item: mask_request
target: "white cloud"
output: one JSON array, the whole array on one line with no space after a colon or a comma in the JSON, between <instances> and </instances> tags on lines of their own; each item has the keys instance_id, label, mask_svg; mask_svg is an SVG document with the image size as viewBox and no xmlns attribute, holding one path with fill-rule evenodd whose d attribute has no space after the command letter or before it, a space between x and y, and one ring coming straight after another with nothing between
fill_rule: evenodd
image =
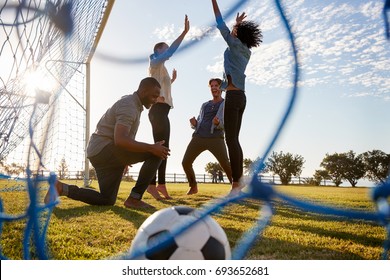
<instances>
[{"instance_id":1,"label":"white cloud","mask_svg":"<svg viewBox=\"0 0 390 280\"><path fill-rule=\"evenodd\" d=\"M290 52L288 41L281 39L269 44L265 44L253 51L251 59L246 72L249 81L261 85L265 85L271 88L291 88L291 76L293 59L291 55L287 57L285 54Z\"/></svg>"},{"instance_id":2,"label":"white cloud","mask_svg":"<svg viewBox=\"0 0 390 280\"><path fill-rule=\"evenodd\" d=\"M358 96L371 95L387 99L390 95L390 42L385 40L382 13L383 4L373 1L366 3L359 1L346 3L312 2L294 1L285 4L288 17L291 21L299 50L302 69L304 80L300 84L310 88L321 84L330 83L334 85L345 86L345 81L355 86L367 88L367 92ZM252 9L255 11L258 6L259 16L265 24L264 33L264 41L271 37L275 41L260 46L259 50L255 50L247 71L249 81L261 85L284 88L292 85L281 81L290 80L291 70L292 58L289 43L280 38L286 35L276 24L280 24L279 18L274 11L264 8L264 4L253 3ZM275 34L280 34L278 39Z\"/></svg>"},{"instance_id":3,"label":"white cloud","mask_svg":"<svg viewBox=\"0 0 390 280\"><path fill-rule=\"evenodd\" d=\"M171 41L175 39L175 29L173 24L169 25L168 25L161 27L163 28L157 28L153 33L153 35L157 36L158 39L165 41Z\"/></svg>"},{"instance_id":4,"label":"white cloud","mask_svg":"<svg viewBox=\"0 0 390 280\"><path fill-rule=\"evenodd\" d=\"M223 73L223 55L221 55L213 59L216 61L213 65L208 65L206 68L206 70L212 73L217 74Z\"/></svg>"},{"instance_id":5,"label":"white cloud","mask_svg":"<svg viewBox=\"0 0 390 280\"><path fill-rule=\"evenodd\" d=\"M382 13L383 4L376 1L367 2L363 0L349 1L308 1L302 0L296 1L291 0L282 2L296 38L296 43L299 50L299 58L302 72L300 86L311 87L322 85L339 86L348 89L348 83L354 88L359 87L363 89L360 93L345 93L350 96L377 96L386 100L390 99L390 42L385 40ZM246 71L248 82L271 88L287 88L291 87L293 60L290 43L287 39L286 33L272 0L260 1L251 0L244 10L248 15L248 19L258 22L263 30L264 42L260 47L252 50L252 57ZM216 38L220 39L220 34L215 28L191 26L190 31L185 40L199 40L206 34L212 41ZM170 25L155 30L155 34L162 40L171 42L181 33L181 26L177 27ZM207 71L220 74L223 70L223 55L221 54L207 67ZM233 24L234 19L230 19L228 26ZM215 40L219 44L224 44L222 40Z\"/></svg>"},{"instance_id":6,"label":"white cloud","mask_svg":"<svg viewBox=\"0 0 390 280\"><path fill-rule=\"evenodd\" d=\"M381 2L371 2L373 1L361 5L360 9L361 13L361 14L371 19L378 19L382 17L382 13L383 5L385 5Z\"/></svg>"},{"instance_id":7,"label":"white cloud","mask_svg":"<svg viewBox=\"0 0 390 280\"><path fill-rule=\"evenodd\" d=\"M172 25L163 26L165 27L155 29L154 33L152 34L158 38L158 39L163 41L170 42L174 41L181 33L184 29L182 27L178 28L171 24ZM210 34L213 28L209 27L203 27L191 26L190 30L189 31L184 40L187 41L194 40L198 40L205 36L211 35Z\"/></svg>"}]
</instances>

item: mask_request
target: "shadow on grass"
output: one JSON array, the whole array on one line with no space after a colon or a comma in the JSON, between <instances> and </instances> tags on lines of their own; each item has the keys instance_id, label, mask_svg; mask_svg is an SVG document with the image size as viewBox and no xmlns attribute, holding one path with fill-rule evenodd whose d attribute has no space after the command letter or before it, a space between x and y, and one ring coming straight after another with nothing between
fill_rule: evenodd
<instances>
[{"instance_id":1,"label":"shadow on grass","mask_svg":"<svg viewBox=\"0 0 390 280\"><path fill-rule=\"evenodd\" d=\"M277 239L269 238L261 238L252 248L248 254L247 259L257 259L280 260L360 260L364 259L359 255L354 253L337 250L333 250L328 248L324 248L319 246L309 246L287 241Z\"/></svg>"},{"instance_id":2,"label":"shadow on grass","mask_svg":"<svg viewBox=\"0 0 390 280\"><path fill-rule=\"evenodd\" d=\"M355 234L351 232L351 229L345 227L360 226L367 225L372 231L372 227L381 227L376 223L359 220L355 220L334 216L322 215L314 213L310 213L290 206L285 205L282 207L278 207L276 214L286 220L291 219L298 219L301 221L305 221L309 223L313 222L314 223L339 222L344 224L345 228L339 227L338 229L334 227L331 229L325 229L324 225L320 226L309 226L302 223L297 224L295 223L285 223L274 221L272 225L294 230L298 230L326 237L334 238L361 244L365 246L377 246L381 247L383 245L384 239L367 236L367 233ZM385 238L385 231L383 228L383 238Z\"/></svg>"},{"instance_id":3,"label":"shadow on grass","mask_svg":"<svg viewBox=\"0 0 390 280\"><path fill-rule=\"evenodd\" d=\"M365 258L357 254L345 251L336 250L325 248L319 244L317 245L304 245L294 242L284 240L277 238L272 238L261 236L260 235L244 258L246 259L284 260L360 260ZM233 228L224 228L229 240L232 251L235 251L237 245L245 233L244 230Z\"/></svg>"},{"instance_id":4,"label":"shadow on grass","mask_svg":"<svg viewBox=\"0 0 390 280\"><path fill-rule=\"evenodd\" d=\"M56 207L53 212L53 215L58 219L65 221L69 219L73 219L79 217L90 217L91 213L98 214L102 214L111 212L124 220L132 223L135 228L139 228L146 218L152 214L157 210L153 209L144 209L140 210L136 209L131 209L115 205L113 206L102 206L86 205L69 208L62 208Z\"/></svg>"}]
</instances>

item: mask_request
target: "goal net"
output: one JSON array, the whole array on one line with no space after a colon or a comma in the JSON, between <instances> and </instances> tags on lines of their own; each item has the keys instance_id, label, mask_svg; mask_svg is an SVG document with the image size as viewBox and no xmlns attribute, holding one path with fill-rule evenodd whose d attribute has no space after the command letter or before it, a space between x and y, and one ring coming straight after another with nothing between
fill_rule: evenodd
<instances>
[{"instance_id":1,"label":"goal net","mask_svg":"<svg viewBox=\"0 0 390 280\"><path fill-rule=\"evenodd\" d=\"M25 178L27 164L32 173L46 174L50 171L54 171L65 177L83 177L86 166L84 152L88 135L86 131L86 118L88 110L86 91L88 81L87 68L101 33L106 9L111 1L106 0L76 1L65 0L59 1L20 0L18 1L0 1L0 109L0 173L6 178Z\"/></svg>"}]
</instances>

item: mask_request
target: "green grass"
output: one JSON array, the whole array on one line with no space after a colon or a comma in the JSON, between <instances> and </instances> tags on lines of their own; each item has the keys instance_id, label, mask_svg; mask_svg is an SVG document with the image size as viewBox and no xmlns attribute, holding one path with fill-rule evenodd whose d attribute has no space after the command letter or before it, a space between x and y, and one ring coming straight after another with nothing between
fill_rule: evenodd
<instances>
[{"instance_id":1,"label":"green grass","mask_svg":"<svg viewBox=\"0 0 390 280\"><path fill-rule=\"evenodd\" d=\"M270 224L247 255L247 259L300 260L337 260L380 259L383 243L386 237L384 227L374 223L355 220L349 220L306 212L280 201L275 201L276 212ZM128 250L139 226L155 210L136 210L124 208L123 203L134 184L123 182L115 206L92 206L63 197L51 216L47 239L48 246L51 258L64 260L87 259L104 259L113 257ZM338 207L357 210L374 211L374 206L369 197L370 188L305 187L301 186L276 186L277 190L302 199ZM244 233L253 225L259 214L261 202L249 199L237 204L229 205L220 213L213 216L224 229L233 248ZM159 209L175 205L185 205L198 208L229 192L229 184L200 184L198 195L186 196L187 184L169 184L168 188L174 199L167 201L156 201L149 194L145 193L144 200ZM23 259L22 244L25 224L25 220L14 222L7 222L3 226L0 244L4 255L11 259ZM26 192L20 191L0 191L5 213L16 214L24 212L28 201ZM41 200L46 191L44 188L41 193ZM0 190L6 186L0 183Z\"/></svg>"}]
</instances>

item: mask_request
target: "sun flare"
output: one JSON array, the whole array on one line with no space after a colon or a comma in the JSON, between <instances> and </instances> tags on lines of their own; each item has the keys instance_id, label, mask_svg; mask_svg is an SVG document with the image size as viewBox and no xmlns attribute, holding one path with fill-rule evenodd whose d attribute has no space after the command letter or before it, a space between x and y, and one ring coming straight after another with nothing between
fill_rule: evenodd
<instances>
[{"instance_id":1,"label":"sun flare","mask_svg":"<svg viewBox=\"0 0 390 280\"><path fill-rule=\"evenodd\" d=\"M43 95L45 98L43 99L46 99L51 93L55 87L56 84L54 80L46 74L39 70L33 70L35 71L31 71L27 72L24 79L25 95L31 97L39 99L41 99Z\"/></svg>"}]
</instances>

